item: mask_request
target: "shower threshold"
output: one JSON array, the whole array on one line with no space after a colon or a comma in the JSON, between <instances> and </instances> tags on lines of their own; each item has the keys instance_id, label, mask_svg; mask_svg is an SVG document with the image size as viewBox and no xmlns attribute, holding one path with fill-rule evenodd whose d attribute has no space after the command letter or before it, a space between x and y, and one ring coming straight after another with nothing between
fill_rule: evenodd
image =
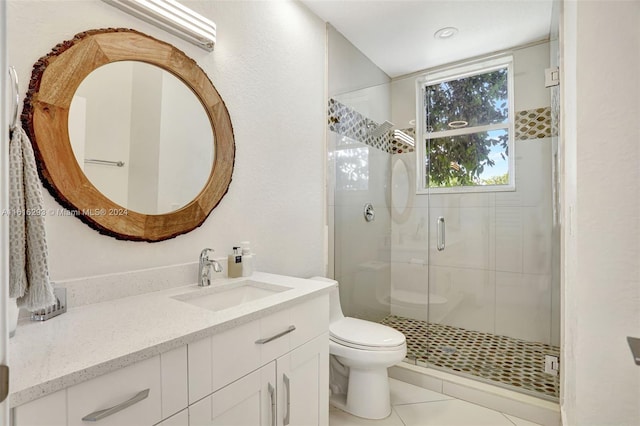
<instances>
[{"instance_id":1,"label":"shower threshold","mask_svg":"<svg viewBox=\"0 0 640 426\"><path fill-rule=\"evenodd\" d=\"M407 362L420 366L452 371L467 377L473 377L514 390L557 402L559 394L559 376L545 373L545 355L559 356L559 347L476 331L397 316L389 315L380 322L405 334L407 343Z\"/></svg>"}]
</instances>

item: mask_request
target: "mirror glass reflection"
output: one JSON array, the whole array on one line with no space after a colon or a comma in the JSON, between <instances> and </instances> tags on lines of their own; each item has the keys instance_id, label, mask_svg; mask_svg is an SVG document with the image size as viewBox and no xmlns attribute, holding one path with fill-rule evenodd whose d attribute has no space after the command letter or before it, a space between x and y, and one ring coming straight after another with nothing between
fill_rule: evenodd
<instances>
[{"instance_id":1,"label":"mirror glass reflection","mask_svg":"<svg viewBox=\"0 0 640 426\"><path fill-rule=\"evenodd\" d=\"M109 199L125 208L144 214L163 214L177 210L191 202L202 190L211 173L214 159L214 138L210 121L202 104L189 87L172 74L154 65L135 61L121 61L107 64L92 71L75 92L69 113L69 137L78 164L92 184Z\"/></svg>"}]
</instances>

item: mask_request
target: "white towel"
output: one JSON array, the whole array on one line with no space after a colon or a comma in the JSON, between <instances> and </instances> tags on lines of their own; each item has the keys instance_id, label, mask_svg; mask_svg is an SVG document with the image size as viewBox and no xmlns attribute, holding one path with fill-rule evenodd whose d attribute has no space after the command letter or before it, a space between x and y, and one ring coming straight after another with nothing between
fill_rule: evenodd
<instances>
[{"instance_id":1,"label":"white towel","mask_svg":"<svg viewBox=\"0 0 640 426\"><path fill-rule=\"evenodd\" d=\"M19 125L12 132L9 149L9 180L10 268L10 297L18 298L18 305L32 311L48 307L56 302L48 271L48 255L45 228L45 214L41 184L37 171L34 153L27 135Z\"/></svg>"}]
</instances>

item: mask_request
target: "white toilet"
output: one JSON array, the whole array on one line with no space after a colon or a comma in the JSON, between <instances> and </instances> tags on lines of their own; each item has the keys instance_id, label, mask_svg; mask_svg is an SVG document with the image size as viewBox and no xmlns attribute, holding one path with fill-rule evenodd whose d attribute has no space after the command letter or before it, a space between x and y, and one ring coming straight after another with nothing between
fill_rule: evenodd
<instances>
[{"instance_id":1,"label":"white toilet","mask_svg":"<svg viewBox=\"0 0 640 426\"><path fill-rule=\"evenodd\" d=\"M369 419L381 419L387 417L391 412L389 383L387 369L403 360L406 355L406 345L405 336L393 328L372 322L344 316L341 308L338 287L330 292L330 345L331 365L330 386L332 393L330 400L331 404L354 415ZM317 280L334 281L323 277L313 277Z\"/></svg>"}]
</instances>

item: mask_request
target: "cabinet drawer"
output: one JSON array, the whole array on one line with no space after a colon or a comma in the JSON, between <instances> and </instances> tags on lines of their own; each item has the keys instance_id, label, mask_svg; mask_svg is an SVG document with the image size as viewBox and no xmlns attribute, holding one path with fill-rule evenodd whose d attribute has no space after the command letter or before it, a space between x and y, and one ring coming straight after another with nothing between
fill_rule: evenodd
<instances>
[{"instance_id":1,"label":"cabinet drawer","mask_svg":"<svg viewBox=\"0 0 640 426\"><path fill-rule=\"evenodd\" d=\"M84 426L88 424L83 418L101 411L114 407L123 408L101 419L100 426L136 426L153 425L161 421L161 379L160 356L157 356L71 387L67 391L68 413L68 426ZM148 395L140 394L148 389Z\"/></svg>"},{"instance_id":2,"label":"cabinet drawer","mask_svg":"<svg viewBox=\"0 0 640 426\"><path fill-rule=\"evenodd\" d=\"M290 349L293 349L323 334L328 332L329 322L329 294L312 299L297 305L291 308L291 323L296 325L296 330L290 335Z\"/></svg>"}]
</instances>

